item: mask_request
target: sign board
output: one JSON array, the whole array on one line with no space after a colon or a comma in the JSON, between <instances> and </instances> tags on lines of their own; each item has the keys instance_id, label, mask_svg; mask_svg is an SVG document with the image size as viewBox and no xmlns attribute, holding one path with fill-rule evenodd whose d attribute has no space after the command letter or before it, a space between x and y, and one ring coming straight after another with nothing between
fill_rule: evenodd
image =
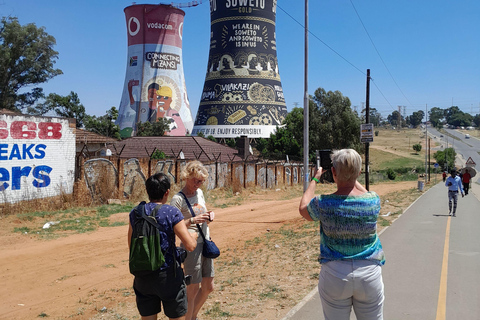
<instances>
[{"instance_id":1,"label":"sign board","mask_svg":"<svg viewBox=\"0 0 480 320\"><path fill-rule=\"evenodd\" d=\"M439 164L437 163L435 163L434 166L434 168L439 168Z\"/></svg>"},{"instance_id":2,"label":"sign board","mask_svg":"<svg viewBox=\"0 0 480 320\"><path fill-rule=\"evenodd\" d=\"M469 157L466 162L466 167L475 167L476 165L476 164L471 157Z\"/></svg>"},{"instance_id":3,"label":"sign board","mask_svg":"<svg viewBox=\"0 0 480 320\"><path fill-rule=\"evenodd\" d=\"M13 116L7 115L0 115L0 203L14 203L24 200L29 200L73 193L75 165L75 127L70 127L68 119L17 115Z\"/></svg>"},{"instance_id":4,"label":"sign board","mask_svg":"<svg viewBox=\"0 0 480 320\"><path fill-rule=\"evenodd\" d=\"M360 139L362 143L368 143L373 142L373 138L374 128L373 124L369 123L365 124L361 124L360 129Z\"/></svg>"}]
</instances>

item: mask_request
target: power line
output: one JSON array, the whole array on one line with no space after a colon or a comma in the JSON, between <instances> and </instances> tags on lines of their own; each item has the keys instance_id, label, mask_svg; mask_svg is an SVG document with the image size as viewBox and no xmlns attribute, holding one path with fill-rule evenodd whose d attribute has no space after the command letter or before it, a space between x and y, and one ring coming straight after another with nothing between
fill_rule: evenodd
<instances>
[{"instance_id":1,"label":"power line","mask_svg":"<svg viewBox=\"0 0 480 320\"><path fill-rule=\"evenodd\" d=\"M396 81L386 64L379 52L365 25L364 24L352 0L350 0L350 2L354 10L364 29L374 48L382 63L386 69L388 73L399 90L408 103L412 106L412 104L403 92Z\"/></svg>"},{"instance_id":2,"label":"power line","mask_svg":"<svg viewBox=\"0 0 480 320\"><path fill-rule=\"evenodd\" d=\"M352 63L331 47L325 42L319 38L316 34L309 30L307 30L309 34L310 34L324 45L333 52L354 68L359 71L362 75L366 76L366 73ZM277 2L277 8L278 8L282 11L294 21L304 29L305 29L305 26L286 11L280 6L279 6ZM373 78L370 79L373 81L374 85L388 104L394 111L395 109L390 103L378 86L375 82Z\"/></svg>"},{"instance_id":3,"label":"power line","mask_svg":"<svg viewBox=\"0 0 480 320\"><path fill-rule=\"evenodd\" d=\"M318 40L333 52L354 68L364 75L366 76L366 73L352 63L335 50L309 30L307 30L309 34L310 34ZM291 15L277 4L277 8L279 8L281 10L288 16L298 24L304 29L305 29L305 26L297 20Z\"/></svg>"}]
</instances>

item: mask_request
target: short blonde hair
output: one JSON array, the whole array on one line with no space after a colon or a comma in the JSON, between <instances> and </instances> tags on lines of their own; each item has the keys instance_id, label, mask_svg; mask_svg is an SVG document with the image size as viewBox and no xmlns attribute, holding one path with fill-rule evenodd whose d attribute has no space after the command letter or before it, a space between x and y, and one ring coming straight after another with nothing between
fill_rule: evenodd
<instances>
[{"instance_id":1,"label":"short blonde hair","mask_svg":"<svg viewBox=\"0 0 480 320\"><path fill-rule=\"evenodd\" d=\"M180 179L183 180L190 178L196 178L207 179L209 174L208 175L208 171L203 165L200 161L195 160L195 161L188 162L187 164L182 170L180 174Z\"/></svg>"},{"instance_id":2,"label":"short blonde hair","mask_svg":"<svg viewBox=\"0 0 480 320\"><path fill-rule=\"evenodd\" d=\"M336 172L336 176L339 181L353 181L357 179L360 174L361 170L362 160L360 155L355 150L351 149L341 149L333 152L331 156L333 166Z\"/></svg>"}]
</instances>

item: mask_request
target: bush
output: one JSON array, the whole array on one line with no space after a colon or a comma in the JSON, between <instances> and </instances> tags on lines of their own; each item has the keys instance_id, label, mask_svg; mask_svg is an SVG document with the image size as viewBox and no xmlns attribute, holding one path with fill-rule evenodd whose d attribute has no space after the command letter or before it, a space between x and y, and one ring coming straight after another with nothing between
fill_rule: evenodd
<instances>
[{"instance_id":1,"label":"bush","mask_svg":"<svg viewBox=\"0 0 480 320\"><path fill-rule=\"evenodd\" d=\"M421 144L417 144L419 143L415 144L414 143L413 148L416 152L417 153L419 153L420 152L422 148Z\"/></svg>"},{"instance_id":2,"label":"bush","mask_svg":"<svg viewBox=\"0 0 480 320\"><path fill-rule=\"evenodd\" d=\"M387 171L387 175L390 180L395 180L397 174L396 173L393 169L389 168Z\"/></svg>"},{"instance_id":3,"label":"bush","mask_svg":"<svg viewBox=\"0 0 480 320\"><path fill-rule=\"evenodd\" d=\"M377 129L375 132L375 136L378 136L379 135L379 131Z\"/></svg>"},{"instance_id":4,"label":"bush","mask_svg":"<svg viewBox=\"0 0 480 320\"><path fill-rule=\"evenodd\" d=\"M152 155L151 158L154 159L166 159L166 156L164 152L157 149Z\"/></svg>"}]
</instances>

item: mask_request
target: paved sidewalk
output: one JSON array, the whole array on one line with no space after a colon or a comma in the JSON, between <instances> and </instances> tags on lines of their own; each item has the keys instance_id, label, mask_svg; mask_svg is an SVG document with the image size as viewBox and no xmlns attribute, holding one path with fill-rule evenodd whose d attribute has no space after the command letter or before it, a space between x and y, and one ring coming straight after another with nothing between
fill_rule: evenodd
<instances>
[{"instance_id":1,"label":"paved sidewalk","mask_svg":"<svg viewBox=\"0 0 480 320\"><path fill-rule=\"evenodd\" d=\"M379 235L386 255L386 264L383 268L383 275L385 286L385 296L384 319L390 320L447 319L480 320L480 274L478 270L480 263L480 238L478 234L480 226L480 185L473 182L469 195L458 200L457 217L448 217L448 203L446 187L440 181L420 197L389 227ZM324 319L320 299L316 287L281 320L291 320ZM439 301L439 290L443 275L442 264L447 256L448 274L446 304ZM438 308L443 306L446 310L446 318L436 318ZM449 249L446 255L444 252L445 238L449 238ZM353 311L349 319L356 319Z\"/></svg>"}]
</instances>

